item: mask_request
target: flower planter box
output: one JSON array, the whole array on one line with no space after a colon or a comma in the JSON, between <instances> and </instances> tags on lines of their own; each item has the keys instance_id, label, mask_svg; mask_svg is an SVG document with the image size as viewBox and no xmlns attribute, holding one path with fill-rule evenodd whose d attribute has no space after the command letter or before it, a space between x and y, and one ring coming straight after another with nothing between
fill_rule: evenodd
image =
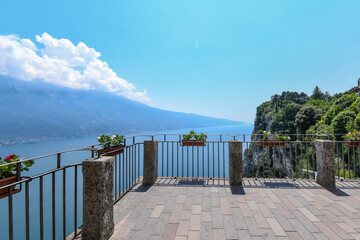
<instances>
[{"instance_id":1,"label":"flower planter box","mask_svg":"<svg viewBox=\"0 0 360 240\"><path fill-rule=\"evenodd\" d=\"M0 187L2 187L16 182L16 175L13 175L13 176L3 179L0 180ZM0 199L8 196L9 194L9 188L5 188L0 190ZM12 194L16 194L16 193L20 192L20 189L15 189L15 186L16 185L12 186Z\"/></svg>"},{"instance_id":2,"label":"flower planter box","mask_svg":"<svg viewBox=\"0 0 360 240\"><path fill-rule=\"evenodd\" d=\"M203 140L182 140L182 146L205 146L205 142L207 141Z\"/></svg>"},{"instance_id":3,"label":"flower planter box","mask_svg":"<svg viewBox=\"0 0 360 240\"><path fill-rule=\"evenodd\" d=\"M359 147L360 145L360 141L358 140L346 140L346 146L351 147Z\"/></svg>"},{"instance_id":4,"label":"flower planter box","mask_svg":"<svg viewBox=\"0 0 360 240\"><path fill-rule=\"evenodd\" d=\"M265 139L267 140L262 139L261 141L260 139L259 146L268 147L284 147L285 145L285 141L283 140L273 140Z\"/></svg>"},{"instance_id":5,"label":"flower planter box","mask_svg":"<svg viewBox=\"0 0 360 240\"><path fill-rule=\"evenodd\" d=\"M120 154L124 152L124 147L125 147L124 145L120 145L120 146L113 147L101 149L99 150L99 154L101 155L110 156L114 156L118 154Z\"/></svg>"}]
</instances>

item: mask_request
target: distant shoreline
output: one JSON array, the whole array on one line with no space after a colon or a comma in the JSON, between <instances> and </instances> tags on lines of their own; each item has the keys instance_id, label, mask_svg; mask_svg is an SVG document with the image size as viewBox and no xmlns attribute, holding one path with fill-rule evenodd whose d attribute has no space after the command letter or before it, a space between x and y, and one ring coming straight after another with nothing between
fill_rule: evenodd
<instances>
[{"instance_id":1,"label":"distant shoreline","mask_svg":"<svg viewBox=\"0 0 360 240\"><path fill-rule=\"evenodd\" d=\"M85 135L80 135L68 137L46 137L35 139L28 139L24 138L23 140L8 142L1 142L0 140L0 147L12 146L16 145L29 144L33 144L35 143L48 141L59 140L74 139L81 138L94 137L94 141L95 143L96 139L97 136L103 134L101 133L97 134ZM239 123L241 124L227 125L210 126L204 127L191 128L173 129L164 130L144 131L136 131L124 132L120 134L128 135L145 134L147 135L164 133L178 131L185 131L179 134L185 134L189 130L196 129L209 128L228 127L245 126L249 125L247 126L254 125L251 123ZM248 134L250 133L246 133L240 132L237 134ZM115 134L113 133L105 133L108 134ZM217 134L221 134L220 132Z\"/></svg>"}]
</instances>

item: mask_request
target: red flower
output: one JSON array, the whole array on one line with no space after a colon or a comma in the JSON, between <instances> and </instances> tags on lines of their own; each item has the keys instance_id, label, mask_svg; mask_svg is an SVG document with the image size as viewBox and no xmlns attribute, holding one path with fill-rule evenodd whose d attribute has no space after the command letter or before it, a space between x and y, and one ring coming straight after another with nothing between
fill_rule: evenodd
<instances>
[{"instance_id":1,"label":"red flower","mask_svg":"<svg viewBox=\"0 0 360 240\"><path fill-rule=\"evenodd\" d=\"M15 154L11 154L13 155L10 155L6 157L5 156L5 160L10 160L14 158L15 156Z\"/></svg>"},{"instance_id":2,"label":"red flower","mask_svg":"<svg viewBox=\"0 0 360 240\"><path fill-rule=\"evenodd\" d=\"M204 137L209 138L207 136Z\"/></svg>"}]
</instances>

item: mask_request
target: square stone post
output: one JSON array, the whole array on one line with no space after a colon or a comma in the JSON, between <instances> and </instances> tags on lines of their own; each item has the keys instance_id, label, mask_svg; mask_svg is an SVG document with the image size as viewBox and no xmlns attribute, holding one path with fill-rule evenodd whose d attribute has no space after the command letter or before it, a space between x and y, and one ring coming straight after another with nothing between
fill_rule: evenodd
<instances>
[{"instance_id":1,"label":"square stone post","mask_svg":"<svg viewBox=\"0 0 360 240\"><path fill-rule=\"evenodd\" d=\"M243 156L242 151L242 142L237 140L233 140L235 141L229 141L229 178L230 186L242 186L242 175L243 171L242 156Z\"/></svg>"},{"instance_id":2,"label":"square stone post","mask_svg":"<svg viewBox=\"0 0 360 240\"><path fill-rule=\"evenodd\" d=\"M82 240L106 240L110 238L114 232L114 161L114 157L101 157L99 158L93 158L83 161L82 165L83 179L83 219Z\"/></svg>"},{"instance_id":3,"label":"square stone post","mask_svg":"<svg viewBox=\"0 0 360 240\"><path fill-rule=\"evenodd\" d=\"M317 177L316 182L322 186L326 188L335 188L335 166L334 143L333 141L325 140L317 140L315 141L316 153L317 173Z\"/></svg>"},{"instance_id":4,"label":"square stone post","mask_svg":"<svg viewBox=\"0 0 360 240\"><path fill-rule=\"evenodd\" d=\"M143 177L143 184L146 185L151 185L155 183L156 183L158 176L158 142L155 140L145 140L144 143L144 152Z\"/></svg>"}]
</instances>

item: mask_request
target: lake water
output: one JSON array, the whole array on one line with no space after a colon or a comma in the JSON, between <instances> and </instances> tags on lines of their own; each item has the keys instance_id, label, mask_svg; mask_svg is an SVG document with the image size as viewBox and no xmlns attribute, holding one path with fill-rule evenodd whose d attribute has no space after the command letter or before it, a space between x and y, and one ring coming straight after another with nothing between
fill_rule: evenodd
<instances>
[{"instance_id":1,"label":"lake water","mask_svg":"<svg viewBox=\"0 0 360 240\"><path fill-rule=\"evenodd\" d=\"M23 144L0 147L0 156L4 157L14 153L26 159L71 149L79 149L97 143L97 136L91 137L45 141L27 144ZM30 221L30 239L39 239L40 233L40 225L39 215L40 209L39 205L40 197L39 189L40 183L38 178L29 183L30 213L29 212ZM23 189L20 193L13 195L14 233L14 239L25 239L25 192ZM43 196L44 210L43 214L44 218L44 239L48 239L52 238L52 207L51 203L52 195L52 176L48 175L43 178L43 185L44 191ZM72 233L74 228L74 192L75 172L74 168L69 168L66 172L66 215L71 216L66 218L66 235ZM62 172L55 173L56 187L55 193L56 199L55 209L56 213L56 238L61 239L63 234L62 209L62 181L63 177ZM225 126L201 128L194 128L197 133L203 132L207 134L251 134L254 125L244 125ZM21 173L25 176L32 176L56 168L56 156L35 160L35 164L31 168L29 172ZM8 198L0 199L0 209L2 222L0 225L0 239L4 240L8 239ZM90 157L90 152L73 152L62 154L61 161L62 166L81 162L85 159ZM79 166L78 171L78 198L77 219L78 225L82 224L81 220L82 212L82 187L81 169ZM194 129L182 129L184 130L177 130L157 132L139 133L140 135L171 134L185 134ZM209 136L210 141L214 137L216 136ZM177 136L173 136L177 140Z\"/></svg>"}]
</instances>

